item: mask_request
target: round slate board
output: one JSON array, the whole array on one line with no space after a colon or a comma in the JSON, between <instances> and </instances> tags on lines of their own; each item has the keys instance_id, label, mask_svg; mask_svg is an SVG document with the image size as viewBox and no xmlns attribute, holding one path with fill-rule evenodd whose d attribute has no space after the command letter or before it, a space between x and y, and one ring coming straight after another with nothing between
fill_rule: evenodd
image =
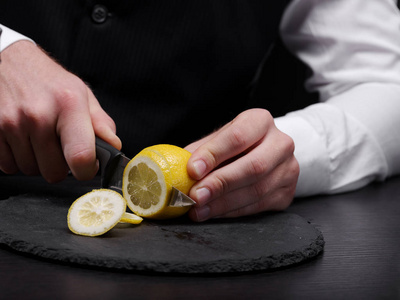
<instances>
[{"instance_id":1,"label":"round slate board","mask_svg":"<svg viewBox=\"0 0 400 300\"><path fill-rule=\"evenodd\" d=\"M287 213L267 213L254 216L234 219L222 219L200 223L194 223L184 217L167 221L143 221L141 225L120 224L105 235L95 238L79 236L70 232L67 225L67 212L75 197L70 196L63 197L44 192L39 194L29 194L19 195L0 201L0 242L18 251L57 261L82 265L131 271L175 272L180 273L216 273L258 271L272 269L298 263L318 255L323 250L324 242L323 235L300 216Z\"/></svg>"}]
</instances>

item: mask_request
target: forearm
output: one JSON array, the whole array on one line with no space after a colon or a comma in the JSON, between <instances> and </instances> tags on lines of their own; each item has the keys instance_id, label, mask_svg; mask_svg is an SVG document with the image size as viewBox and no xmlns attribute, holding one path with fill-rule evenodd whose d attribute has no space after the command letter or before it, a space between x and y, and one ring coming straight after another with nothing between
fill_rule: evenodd
<instances>
[{"instance_id":1,"label":"forearm","mask_svg":"<svg viewBox=\"0 0 400 300\"><path fill-rule=\"evenodd\" d=\"M276 126L293 138L296 146L295 154L300 164L300 175L296 195L303 196L321 193L332 193L351 190L365 185L374 180L382 180L389 176L400 173L400 154L398 150L400 143L400 51L400 20L398 10L394 0L372 0L367 2L360 0L347 1L343 0L336 1L322 0L318 2L305 0L293 0L283 20L281 29L284 41L290 50L307 64L312 71L312 75L306 83L308 90L320 93L320 103L277 119Z\"/></svg>"},{"instance_id":2,"label":"forearm","mask_svg":"<svg viewBox=\"0 0 400 300\"><path fill-rule=\"evenodd\" d=\"M365 84L356 87L346 93L333 98L329 101L311 106L303 110L294 112L275 120L277 127L293 138L296 146L295 154L300 166L300 174L296 192L296 196L305 196L323 193L334 193L352 190L363 186L375 180L382 180L389 176L400 174L400 159L398 149L400 142L400 102L398 98L400 94L400 86L380 84Z\"/></svg>"}]
</instances>

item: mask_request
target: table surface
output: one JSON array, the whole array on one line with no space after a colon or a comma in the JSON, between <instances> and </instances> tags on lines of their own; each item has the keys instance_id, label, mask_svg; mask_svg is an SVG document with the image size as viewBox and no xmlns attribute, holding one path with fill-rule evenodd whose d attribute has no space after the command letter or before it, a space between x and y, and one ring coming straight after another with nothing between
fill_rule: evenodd
<instances>
[{"instance_id":1,"label":"table surface","mask_svg":"<svg viewBox=\"0 0 400 300\"><path fill-rule=\"evenodd\" d=\"M130 299L226 299L320 299L400 299L400 176L383 183L376 183L355 192L331 196L320 196L296 200L288 211L300 215L308 220L323 233L326 242L324 253L311 261L287 268L268 272L247 273L231 275L195 276L127 273L65 265L17 253L3 246L0 247L0 299L95 299L114 299L126 297ZM15 184L11 185L0 177L0 200L27 191ZM16 182L28 182L30 178L20 177Z\"/></svg>"}]
</instances>

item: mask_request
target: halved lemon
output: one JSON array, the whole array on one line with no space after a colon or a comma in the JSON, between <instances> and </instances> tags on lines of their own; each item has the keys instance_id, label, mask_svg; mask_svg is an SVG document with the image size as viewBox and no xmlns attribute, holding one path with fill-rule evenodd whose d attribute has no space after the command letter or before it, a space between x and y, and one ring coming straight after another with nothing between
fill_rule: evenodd
<instances>
[{"instance_id":1,"label":"halved lemon","mask_svg":"<svg viewBox=\"0 0 400 300\"><path fill-rule=\"evenodd\" d=\"M98 236L107 232L115 226L119 222L126 211L126 201L122 196L122 195L112 190L104 189L97 189L99 190L94 190L80 197L74 201L69 210L67 215L69 229L76 234L87 236Z\"/></svg>"},{"instance_id":2,"label":"halved lemon","mask_svg":"<svg viewBox=\"0 0 400 300\"><path fill-rule=\"evenodd\" d=\"M127 200L128 207L136 214L142 217L157 219L164 219L177 217L186 213L190 207L172 207L168 206L170 199L173 186L182 192L188 194L195 181L188 175L186 167L191 154L190 152L177 146L164 144L149 147L144 149L139 153L129 162L124 171L122 189L124 198Z\"/></svg>"}]
</instances>

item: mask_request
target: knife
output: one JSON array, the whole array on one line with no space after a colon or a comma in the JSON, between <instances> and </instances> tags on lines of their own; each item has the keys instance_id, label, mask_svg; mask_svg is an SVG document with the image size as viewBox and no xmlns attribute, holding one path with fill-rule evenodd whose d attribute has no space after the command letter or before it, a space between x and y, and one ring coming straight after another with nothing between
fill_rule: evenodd
<instances>
[{"instance_id":1,"label":"knife","mask_svg":"<svg viewBox=\"0 0 400 300\"><path fill-rule=\"evenodd\" d=\"M100 163L101 180L101 184L103 188L109 188L119 190L117 191L122 192L123 173L126 166L131 160L127 157L120 151L115 148L103 140L96 136L96 156ZM172 191L169 206L176 207L192 206L197 203L188 196L174 187L172 187Z\"/></svg>"}]
</instances>

